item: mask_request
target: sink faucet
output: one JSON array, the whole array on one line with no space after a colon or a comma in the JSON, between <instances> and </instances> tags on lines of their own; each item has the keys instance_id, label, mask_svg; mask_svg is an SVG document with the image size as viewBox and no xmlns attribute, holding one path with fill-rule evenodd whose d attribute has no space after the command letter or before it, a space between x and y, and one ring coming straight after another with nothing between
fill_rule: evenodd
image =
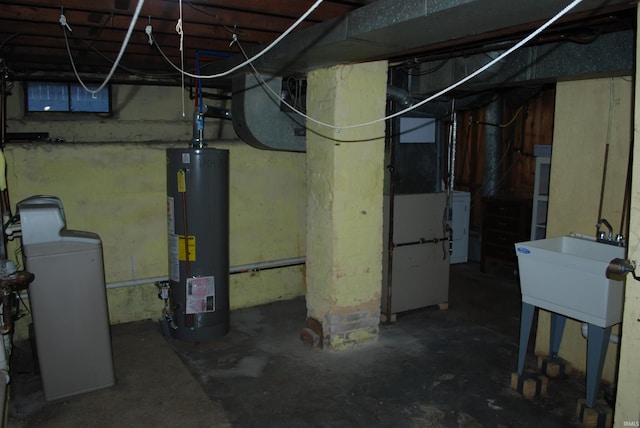
<instances>
[{"instance_id":1,"label":"sink faucet","mask_svg":"<svg viewBox=\"0 0 640 428\"><path fill-rule=\"evenodd\" d=\"M601 240L605 240L605 236L604 233L599 230L603 225L608 229L608 234L606 238L607 241L612 242L613 240L613 229L609 222L605 219L603 218L598 221L598 222L596 226L598 230L598 239Z\"/></svg>"}]
</instances>

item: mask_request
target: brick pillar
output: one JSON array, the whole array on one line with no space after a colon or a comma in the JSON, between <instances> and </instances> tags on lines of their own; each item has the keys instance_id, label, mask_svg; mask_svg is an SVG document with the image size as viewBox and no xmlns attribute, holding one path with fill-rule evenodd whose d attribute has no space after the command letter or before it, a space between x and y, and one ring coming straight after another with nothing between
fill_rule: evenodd
<instances>
[{"instance_id":1,"label":"brick pillar","mask_svg":"<svg viewBox=\"0 0 640 428\"><path fill-rule=\"evenodd\" d=\"M308 121L307 144L307 287L306 302L310 324L321 325L324 345L336 350L349 348L378 339L382 274L383 182L385 169L384 160L384 122L359 128L333 130ZM327 123L343 126L362 123L383 117L385 113L387 70L386 61L339 66L314 71L308 74L307 91L307 111L310 116Z\"/></svg>"}]
</instances>

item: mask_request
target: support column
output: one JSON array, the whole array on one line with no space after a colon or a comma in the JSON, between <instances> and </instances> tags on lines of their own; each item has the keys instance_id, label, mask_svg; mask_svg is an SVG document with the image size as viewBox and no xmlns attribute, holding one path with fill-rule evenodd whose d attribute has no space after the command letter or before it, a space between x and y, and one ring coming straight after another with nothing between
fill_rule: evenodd
<instances>
[{"instance_id":1,"label":"support column","mask_svg":"<svg viewBox=\"0 0 640 428\"><path fill-rule=\"evenodd\" d=\"M306 242L307 314L311 325L320 326L324 346L338 350L377 340L381 301L384 153L385 122L352 129L331 129L308 121L307 142L307 238ZM386 99L387 61L381 61L363 64L338 66L309 72L307 84L307 111L310 116L324 122L341 126L363 123L384 117Z\"/></svg>"}]
</instances>

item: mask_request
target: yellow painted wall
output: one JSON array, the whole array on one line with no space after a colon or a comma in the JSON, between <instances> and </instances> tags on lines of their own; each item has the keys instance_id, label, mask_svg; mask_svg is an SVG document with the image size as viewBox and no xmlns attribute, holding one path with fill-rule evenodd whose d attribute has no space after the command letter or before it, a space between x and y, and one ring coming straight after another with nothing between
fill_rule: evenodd
<instances>
[{"instance_id":1,"label":"yellow painted wall","mask_svg":"<svg viewBox=\"0 0 640 428\"><path fill-rule=\"evenodd\" d=\"M616 428L625 426L625 421L637 426L640 421L640 394L638 386L640 382L640 337L640 283L627 274L627 286L625 292L625 303L623 316L622 339L620 347L620 359L617 389L617 396L614 420ZM628 244L628 259L640 261L640 144L636 143L640 141L640 103L636 94L634 102L634 137L633 170L631 198L630 230ZM636 66L635 85L635 94L639 93L640 74ZM640 60L640 51L636 46L636 65ZM640 7L638 13L640 19Z\"/></svg>"},{"instance_id":2,"label":"yellow painted wall","mask_svg":"<svg viewBox=\"0 0 640 428\"><path fill-rule=\"evenodd\" d=\"M9 97L9 132L50 132L51 136L76 143L10 143L5 149L11 205L33 194L50 194L60 197L64 206L69 229L92 231L102 236L106 282L111 286L126 281L167 276L168 270L166 204L166 147L187 147L191 136L191 120L181 120L181 107L172 88L142 87L138 88L118 87L117 93L126 93L128 97L113 97L125 103L115 106L114 118L85 117L44 121L24 115L20 90ZM306 167L304 154L257 150L237 140L215 140L219 130L216 119L207 119L205 130L210 147L230 150L230 264L234 266L263 261L304 256L306 235ZM296 266L235 275L230 276L230 303L232 309L256 305L303 295L305 291L304 266ZM111 321L113 324L161 316L162 303L153 284L108 289L108 300ZM29 321L19 320L17 336L22 338ZM230 122L225 122L223 136L233 132ZM162 119L153 118L154 110Z\"/></svg>"},{"instance_id":3,"label":"yellow painted wall","mask_svg":"<svg viewBox=\"0 0 640 428\"><path fill-rule=\"evenodd\" d=\"M609 145L602 209L602 217L607 218L618 234L620 229L631 134L632 85L630 78L599 79L557 83L555 118L547 230L547 237L561 236L573 232L595 236L599 210L606 146ZM586 341L580 333L581 323L569 320L566 326L559 354L580 371L586 371ZM535 352L539 355L548 355L550 319L549 313L540 311ZM617 345L610 344L603 373L603 380L614 381L618 352ZM615 326L613 332L617 334L618 330Z\"/></svg>"},{"instance_id":4,"label":"yellow painted wall","mask_svg":"<svg viewBox=\"0 0 640 428\"><path fill-rule=\"evenodd\" d=\"M308 315L322 323L324 331L324 344L334 349L343 349L368 341L377 340L382 272L382 246L384 155L384 122L370 126L337 130L312 124L307 140L308 186L308 243L307 299ZM308 112L312 117L337 126L354 125L384 117L387 70L386 61L332 67L310 72L308 78ZM348 319L356 313L358 318L358 326L351 326Z\"/></svg>"}]
</instances>

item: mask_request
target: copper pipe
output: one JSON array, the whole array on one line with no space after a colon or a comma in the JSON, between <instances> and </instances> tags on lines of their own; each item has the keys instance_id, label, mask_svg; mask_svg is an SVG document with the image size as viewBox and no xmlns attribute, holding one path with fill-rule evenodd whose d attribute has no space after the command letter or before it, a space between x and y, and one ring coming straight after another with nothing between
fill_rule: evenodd
<instances>
[{"instance_id":1,"label":"copper pipe","mask_svg":"<svg viewBox=\"0 0 640 428\"><path fill-rule=\"evenodd\" d=\"M188 228L187 214L186 185L186 176L187 172L185 168L181 171L184 175L184 183L185 187L181 193L182 206L183 222L184 240L185 262L185 281L184 286L187 286L186 282L191 275L190 267L189 250L189 245L188 241L189 237ZM195 321L194 314L184 314L184 323L185 327L192 327L195 325Z\"/></svg>"},{"instance_id":2,"label":"copper pipe","mask_svg":"<svg viewBox=\"0 0 640 428\"><path fill-rule=\"evenodd\" d=\"M6 66L2 60L0 60L0 80L1 112L2 112L0 120L1 120L0 127L0 149L4 149L6 142L6 124L7 120L6 109L7 104L6 81L8 71Z\"/></svg>"},{"instance_id":3,"label":"copper pipe","mask_svg":"<svg viewBox=\"0 0 640 428\"><path fill-rule=\"evenodd\" d=\"M623 203L619 233L628 238L628 234L626 235L624 234L629 208L630 191L632 179L633 157L633 141L630 141L630 148L629 152L627 170Z\"/></svg>"},{"instance_id":4,"label":"copper pipe","mask_svg":"<svg viewBox=\"0 0 640 428\"><path fill-rule=\"evenodd\" d=\"M389 183L389 209L388 232L387 255L387 277L386 310L386 324L392 323L392 291L394 239L394 216L395 180L395 153L396 147L394 133L393 129L388 133L390 154L389 158L388 172L390 176ZM393 128L394 121L390 121L390 126L387 128Z\"/></svg>"},{"instance_id":5,"label":"copper pipe","mask_svg":"<svg viewBox=\"0 0 640 428\"><path fill-rule=\"evenodd\" d=\"M187 215L186 188L185 191L181 192L182 196L183 225L184 233L184 240L185 260L186 278L191 276L190 268L189 249L188 238L189 240L188 226ZM185 183L186 181L186 170L184 171L185 177Z\"/></svg>"},{"instance_id":6,"label":"copper pipe","mask_svg":"<svg viewBox=\"0 0 640 428\"><path fill-rule=\"evenodd\" d=\"M597 218L600 219L602 218L603 203L603 199L605 190L606 178L607 167L608 161L609 143L607 143L605 147L605 152L603 165L603 169L601 187L598 214Z\"/></svg>"},{"instance_id":7,"label":"copper pipe","mask_svg":"<svg viewBox=\"0 0 640 428\"><path fill-rule=\"evenodd\" d=\"M2 335L9 333L13 327L13 315L12 306L10 299L12 292L5 288L2 292L2 302L3 310L2 317L3 325L0 331ZM0 346L4 346L1 343Z\"/></svg>"},{"instance_id":8,"label":"copper pipe","mask_svg":"<svg viewBox=\"0 0 640 428\"><path fill-rule=\"evenodd\" d=\"M6 82L8 75L8 69L4 61L0 61L0 107L1 111L0 118L0 150L4 151L6 144L7 112L7 99ZM0 232L2 235L3 244L2 249L2 258L7 258L6 251L8 239L4 231L4 215L6 212L9 217L11 216L11 208L9 198L8 191L7 188L0 190ZM6 168L4 168L4 179L6 184Z\"/></svg>"}]
</instances>

